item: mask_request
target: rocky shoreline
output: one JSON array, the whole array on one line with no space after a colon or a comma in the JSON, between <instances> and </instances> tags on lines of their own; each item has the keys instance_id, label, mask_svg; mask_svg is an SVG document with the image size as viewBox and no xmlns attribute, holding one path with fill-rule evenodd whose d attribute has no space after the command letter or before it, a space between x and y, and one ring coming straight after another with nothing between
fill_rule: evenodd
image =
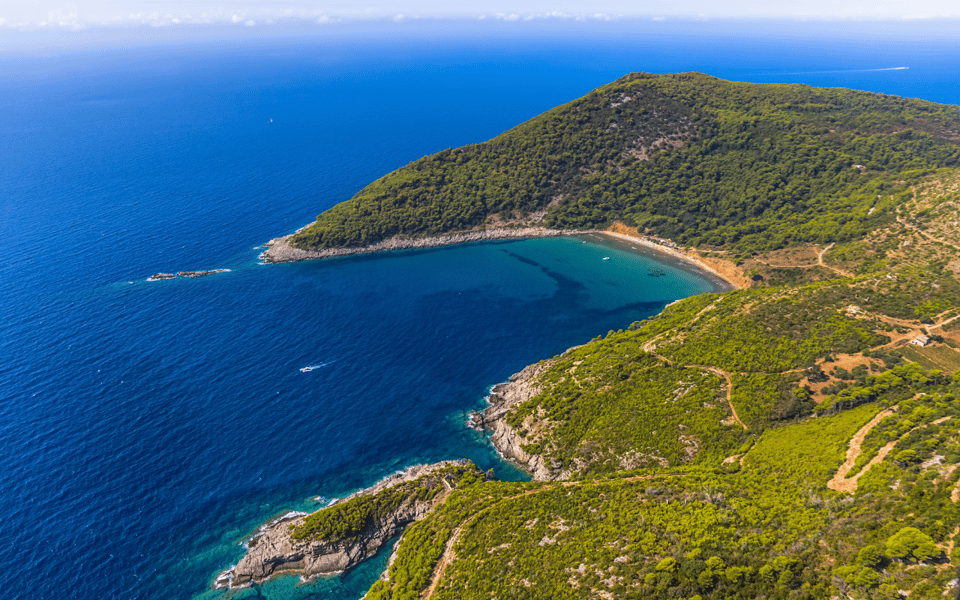
<instances>
[{"instance_id":1,"label":"rocky shoreline","mask_svg":"<svg viewBox=\"0 0 960 600\"><path fill-rule=\"evenodd\" d=\"M446 493L426 501L405 501L385 518L381 518L358 535L338 541L320 539L296 540L291 533L311 515L299 512L290 512L265 524L245 543L247 554L234 566L219 573L212 586L216 589L233 589L245 587L285 573L299 574L303 579L344 572L376 553L409 524L423 518L445 499ZM490 442L503 458L526 471L537 481L565 480L571 473L560 464L551 462L538 451L526 452L548 437L550 424L530 417L522 424L523 436L504 420L510 410L540 393L539 377L556 362L556 358L532 364L491 389L486 409L471 414L469 420L471 426L488 434ZM574 231L525 226L511 228L503 227L415 238L397 236L373 245L357 248L337 248L320 251L305 251L289 245L290 235L270 240L260 257L261 263L280 263L391 250L423 248L492 240L551 237L599 233L645 246L696 266L734 288L738 286L716 270L694 257L645 237L626 234L616 228L606 231ZM372 496L401 484L416 481L439 470L458 465L473 464L466 461L449 461L430 465L419 465L389 476L373 486L331 503L328 508L361 496ZM179 276L200 276L219 271L211 271ZM168 274L157 274L156 279L174 278ZM448 490L453 488L444 480Z\"/></svg>"},{"instance_id":2,"label":"rocky shoreline","mask_svg":"<svg viewBox=\"0 0 960 600\"><path fill-rule=\"evenodd\" d=\"M310 514L292 511L263 525L244 544L248 552L237 564L219 573L212 584L214 589L233 589L245 587L287 573L299 574L303 579L342 573L377 553L388 541L400 533L405 526L423 518L445 499L445 492L428 499L411 498L403 502L393 511L380 517L358 534L338 541L319 539L294 539L292 530L303 524ZM440 463L413 466L384 478L374 485L331 503L321 511L363 496L373 496L402 484L417 481L451 467L473 467L469 461L445 461ZM443 485L447 491L453 488L441 473L441 478L437 485Z\"/></svg>"},{"instance_id":3,"label":"rocky shoreline","mask_svg":"<svg viewBox=\"0 0 960 600\"><path fill-rule=\"evenodd\" d=\"M505 422L504 418L512 408L536 396L542 389L537 378L555 363L557 359L548 359L528 366L510 377L509 381L495 385L491 390L487 399L488 407L482 411L472 413L468 419L471 426L488 434L490 441L501 456L529 473L535 481L549 481L567 478L570 474L557 464L547 464L542 455L529 453L522 447L537 441L520 435L512 426ZM576 346L567 351L580 347Z\"/></svg>"},{"instance_id":4,"label":"rocky shoreline","mask_svg":"<svg viewBox=\"0 0 960 600\"><path fill-rule=\"evenodd\" d=\"M483 241L569 236L582 234L588 232L575 230L561 230L532 226L502 227L479 229L424 237L396 236L368 246L331 248L318 251L303 250L292 246L289 242L294 234L273 239L265 244L266 248L260 255L260 263L282 263L393 250L427 248Z\"/></svg>"}]
</instances>

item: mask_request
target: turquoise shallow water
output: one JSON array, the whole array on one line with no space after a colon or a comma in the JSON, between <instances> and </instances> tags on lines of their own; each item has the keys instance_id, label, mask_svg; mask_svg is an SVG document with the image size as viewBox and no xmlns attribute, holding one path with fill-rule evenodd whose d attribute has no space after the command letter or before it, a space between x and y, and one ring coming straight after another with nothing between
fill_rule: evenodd
<instances>
[{"instance_id":1,"label":"turquoise shallow water","mask_svg":"<svg viewBox=\"0 0 960 600\"><path fill-rule=\"evenodd\" d=\"M715 26L681 30L550 31L530 36L497 30L458 38L376 35L118 49L26 56L0 55L0 238L6 259L0 266L0 461L0 535L10 549L0 588L14 598L180 598L221 596L206 590L215 573L240 558L242 538L279 511L316 506L311 497L347 494L411 463L466 457L511 479L522 475L500 462L485 440L464 426L465 414L482 405L486 389L527 365L657 312L676 299L713 288L695 273L665 262L663 277L649 277L650 258L613 243L570 238L506 242L282 265L258 265L256 245L294 229L388 170L445 147L478 142L630 71L702 70L727 78L850 86L958 102L958 46L941 40L865 34L851 41L841 33L787 39ZM374 561L343 577L299 587L290 577L263 586L265 598L348 598L361 596L383 563ZM217 276L149 283L152 272L230 268ZM908 70L869 71L903 64Z\"/></svg>"}]
</instances>

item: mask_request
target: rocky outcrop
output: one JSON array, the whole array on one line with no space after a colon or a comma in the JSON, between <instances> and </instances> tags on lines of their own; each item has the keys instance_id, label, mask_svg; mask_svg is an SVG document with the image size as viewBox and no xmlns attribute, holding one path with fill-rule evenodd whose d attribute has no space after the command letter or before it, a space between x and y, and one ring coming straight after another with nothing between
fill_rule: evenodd
<instances>
[{"instance_id":1,"label":"rocky outcrop","mask_svg":"<svg viewBox=\"0 0 960 600\"><path fill-rule=\"evenodd\" d=\"M171 273L164 273L160 272L162 273L157 273L148 278L147 281L151 281L150 282L176 278L176 275Z\"/></svg>"},{"instance_id":2,"label":"rocky outcrop","mask_svg":"<svg viewBox=\"0 0 960 600\"><path fill-rule=\"evenodd\" d=\"M368 246L331 248L317 251L300 249L291 245L290 240L294 234L273 239L265 244L266 248L259 256L262 263L279 263L376 252L380 251L436 247L473 242L507 239L552 237L583 234L583 231L549 229L535 226L510 227L506 226L480 229L424 237L396 236Z\"/></svg>"},{"instance_id":3,"label":"rocky outcrop","mask_svg":"<svg viewBox=\"0 0 960 600\"><path fill-rule=\"evenodd\" d=\"M510 377L509 381L493 387L488 397L489 405L484 411L471 414L471 423L476 427L487 431L491 442L502 456L529 472L535 480L546 481L566 478L570 475L560 465L546 459L541 454L524 450L524 446L534 445L535 441L522 436L503 419L514 407L536 396L542 389L537 378L555 363L557 359L549 359L527 367Z\"/></svg>"},{"instance_id":4,"label":"rocky outcrop","mask_svg":"<svg viewBox=\"0 0 960 600\"><path fill-rule=\"evenodd\" d=\"M206 276L230 271L230 269L216 269L212 270L188 271L178 272L177 275L181 277L193 278L202 277Z\"/></svg>"},{"instance_id":5,"label":"rocky outcrop","mask_svg":"<svg viewBox=\"0 0 960 600\"><path fill-rule=\"evenodd\" d=\"M371 487L334 502L322 510L327 510L361 496L375 496L408 483L410 492L396 508L374 518L357 534L338 540L316 539L294 539L293 532L310 516L305 513L289 513L262 526L247 543L248 552L237 565L220 573L213 584L216 589L237 588L284 573L297 573L306 578L343 572L379 551L387 541L399 534L405 526L424 517L445 499L446 493L456 485L456 479L445 474L450 467L476 468L468 461L448 461L429 465L418 465L387 477ZM412 493L422 487L418 483L424 486L442 486L442 492L432 495Z\"/></svg>"},{"instance_id":6,"label":"rocky outcrop","mask_svg":"<svg viewBox=\"0 0 960 600\"><path fill-rule=\"evenodd\" d=\"M176 274L168 273L157 273L148 278L147 281L155 281L173 279L177 277L196 278L230 271L230 269L216 269L212 270L188 271L177 272Z\"/></svg>"}]
</instances>

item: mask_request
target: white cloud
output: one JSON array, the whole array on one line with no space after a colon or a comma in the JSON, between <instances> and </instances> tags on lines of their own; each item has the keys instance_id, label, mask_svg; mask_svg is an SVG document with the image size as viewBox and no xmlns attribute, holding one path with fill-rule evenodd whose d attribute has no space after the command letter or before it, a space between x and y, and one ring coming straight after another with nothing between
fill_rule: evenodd
<instances>
[{"instance_id":1,"label":"white cloud","mask_svg":"<svg viewBox=\"0 0 960 600\"><path fill-rule=\"evenodd\" d=\"M256 22L253 20L248 20L244 22L244 25L247 27L252 27L256 25Z\"/></svg>"},{"instance_id":2,"label":"white cloud","mask_svg":"<svg viewBox=\"0 0 960 600\"><path fill-rule=\"evenodd\" d=\"M541 19L611 20L621 18L676 19L759 18L849 20L928 20L960 17L960 3L955 0L915 0L909 4L898 0L854 0L844 3L833 0L791 0L777 3L766 0L739 0L735 2L720 2L716 0L675 0L668 4L660 0L475 0L462 0L454 4L437 0L259 0L67 0L4 0L0 29L75 28L109 25L173 25L230 23L237 24L295 21L320 24L361 19L393 20L399 22L425 18L462 18L519 21Z\"/></svg>"}]
</instances>

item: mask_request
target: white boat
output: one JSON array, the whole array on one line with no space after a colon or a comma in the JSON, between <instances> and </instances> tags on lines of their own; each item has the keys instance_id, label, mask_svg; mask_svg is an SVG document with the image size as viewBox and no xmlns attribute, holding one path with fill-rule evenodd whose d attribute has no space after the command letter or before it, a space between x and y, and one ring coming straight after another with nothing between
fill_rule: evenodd
<instances>
[{"instance_id":1,"label":"white boat","mask_svg":"<svg viewBox=\"0 0 960 600\"><path fill-rule=\"evenodd\" d=\"M610 260L610 257L603 257L603 260L606 261Z\"/></svg>"}]
</instances>

